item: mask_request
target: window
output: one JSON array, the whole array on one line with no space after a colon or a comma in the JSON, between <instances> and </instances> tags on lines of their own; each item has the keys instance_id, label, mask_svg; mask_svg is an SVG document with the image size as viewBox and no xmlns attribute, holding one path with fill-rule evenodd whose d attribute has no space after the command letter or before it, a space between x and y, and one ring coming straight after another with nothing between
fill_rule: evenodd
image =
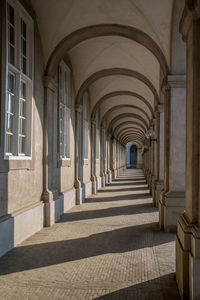
<instances>
[{"instance_id":1,"label":"window","mask_svg":"<svg viewBox=\"0 0 200 300\"><path fill-rule=\"evenodd\" d=\"M8 1L7 4L7 83L6 110L6 114L5 118L6 122L5 147L5 159L13 159L17 157L18 159L31 157L31 144L32 110L32 89L33 57L33 23L31 18L23 8L17 1Z\"/></svg>"},{"instance_id":2,"label":"window","mask_svg":"<svg viewBox=\"0 0 200 300\"><path fill-rule=\"evenodd\" d=\"M85 93L83 101L83 157L84 159L88 159L88 153L89 133L89 105L88 101L89 101L87 92Z\"/></svg>"},{"instance_id":3,"label":"window","mask_svg":"<svg viewBox=\"0 0 200 300\"><path fill-rule=\"evenodd\" d=\"M70 135L71 113L71 74L70 70L64 62L62 61L59 66L59 117L60 123L59 121L60 139L60 159L69 159L70 157Z\"/></svg>"},{"instance_id":4,"label":"window","mask_svg":"<svg viewBox=\"0 0 200 300\"><path fill-rule=\"evenodd\" d=\"M99 122L99 118L100 120L99 115L99 114L98 112L96 119L96 159L99 159L99 145L100 137Z\"/></svg>"}]
</instances>

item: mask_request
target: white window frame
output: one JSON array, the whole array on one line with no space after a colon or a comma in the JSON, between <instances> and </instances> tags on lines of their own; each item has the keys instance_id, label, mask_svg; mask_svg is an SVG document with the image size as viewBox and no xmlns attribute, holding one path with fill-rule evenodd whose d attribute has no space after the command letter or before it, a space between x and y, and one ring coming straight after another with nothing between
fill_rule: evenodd
<instances>
[{"instance_id":1,"label":"white window frame","mask_svg":"<svg viewBox=\"0 0 200 300\"><path fill-rule=\"evenodd\" d=\"M60 160L64 161L66 160L70 160L70 139L71 119L71 103L72 95L71 90L72 92L71 83L72 85L71 75L71 71L64 61L61 61L59 65L59 72L58 76L59 84L59 152ZM61 118L61 112L62 110L63 120ZM62 140L61 138L61 132L62 133ZM61 120L63 121L61 124Z\"/></svg>"},{"instance_id":2,"label":"white window frame","mask_svg":"<svg viewBox=\"0 0 200 300\"><path fill-rule=\"evenodd\" d=\"M99 160L100 156L100 129L99 127L100 123L99 125L100 121L100 117L99 110L96 115L96 160Z\"/></svg>"},{"instance_id":3,"label":"white window frame","mask_svg":"<svg viewBox=\"0 0 200 300\"><path fill-rule=\"evenodd\" d=\"M32 160L32 133L33 111L32 107L33 83L33 68L34 50L33 21L31 17L19 2L11 0L7 0L6 11L6 50L7 54L6 67L6 98L5 121L4 158L6 160ZM13 139L11 152L7 152L7 119L8 111L7 107L8 103L8 76L9 72L15 76L15 94L14 99L13 120L14 125L12 129ZM14 57L14 65L10 64L8 60L8 54L9 50L8 43L9 43L8 36L9 31L8 28L9 24L8 17L8 6L13 7L14 11L14 18L15 22L14 27L15 50ZM23 38L21 34L21 19L26 23L26 45L27 71L25 75L23 72L21 66L21 53L22 55L21 39ZM19 133L19 127L20 119L24 119L25 127L23 135L25 139L25 149L24 153L19 153L19 144L20 136L23 140L22 134ZM27 92L26 99L22 100L20 91L21 87L21 82L25 82L27 88ZM26 102L25 111L25 116L21 116L19 111L22 101Z\"/></svg>"},{"instance_id":4,"label":"white window frame","mask_svg":"<svg viewBox=\"0 0 200 300\"><path fill-rule=\"evenodd\" d=\"M84 98L83 105L83 160L86 161L89 159L89 126L89 103L88 94L85 94L88 96Z\"/></svg>"}]
</instances>

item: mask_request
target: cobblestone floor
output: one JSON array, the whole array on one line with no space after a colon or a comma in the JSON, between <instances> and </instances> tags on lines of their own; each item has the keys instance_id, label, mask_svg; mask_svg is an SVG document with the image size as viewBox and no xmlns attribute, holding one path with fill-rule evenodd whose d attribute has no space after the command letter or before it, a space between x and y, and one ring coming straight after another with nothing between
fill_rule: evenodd
<instances>
[{"instance_id":1,"label":"cobblestone floor","mask_svg":"<svg viewBox=\"0 0 200 300\"><path fill-rule=\"evenodd\" d=\"M76 206L63 216L60 222L50 228L45 228L27 240L3 257L0 261L0 300L15 299L24 300L28 299L32 300L89 299L123 299L151 299L179 299L175 278L175 266L174 235L160 232L158 225L158 211L151 206L152 201L142 174L140 170L127 170L125 174L120 176L111 184L94 196L90 197L82 206Z\"/></svg>"}]
</instances>

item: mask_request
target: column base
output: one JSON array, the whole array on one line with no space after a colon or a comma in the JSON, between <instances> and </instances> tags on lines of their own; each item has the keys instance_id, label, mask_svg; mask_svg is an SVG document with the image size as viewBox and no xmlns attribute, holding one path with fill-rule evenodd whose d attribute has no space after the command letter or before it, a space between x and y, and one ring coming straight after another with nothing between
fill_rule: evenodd
<instances>
[{"instance_id":1,"label":"column base","mask_svg":"<svg viewBox=\"0 0 200 300\"><path fill-rule=\"evenodd\" d=\"M75 180L75 182L74 186L76 191L75 190L76 198L76 205L81 205L83 200L82 199L82 189L81 182L79 180Z\"/></svg>"},{"instance_id":2,"label":"column base","mask_svg":"<svg viewBox=\"0 0 200 300\"><path fill-rule=\"evenodd\" d=\"M160 216L160 228L164 230L166 232L177 232L177 226L178 218L179 218L181 214L183 214L185 206L185 193L183 192L175 192L171 191L166 193L164 191L161 195L159 206Z\"/></svg>"},{"instance_id":3,"label":"column base","mask_svg":"<svg viewBox=\"0 0 200 300\"><path fill-rule=\"evenodd\" d=\"M46 227L50 227L54 225L55 223L55 205L54 201L51 201L47 203L46 202L44 207L45 211L45 225Z\"/></svg>"},{"instance_id":4,"label":"column base","mask_svg":"<svg viewBox=\"0 0 200 300\"><path fill-rule=\"evenodd\" d=\"M44 202L44 226L49 227L53 226L55 223L55 202L54 200L58 199L58 193L57 191L53 191L47 190L43 192L42 198Z\"/></svg>"},{"instance_id":5,"label":"column base","mask_svg":"<svg viewBox=\"0 0 200 300\"><path fill-rule=\"evenodd\" d=\"M117 169L113 169L112 172L112 178L115 179L116 179L117 175Z\"/></svg>"},{"instance_id":6,"label":"column base","mask_svg":"<svg viewBox=\"0 0 200 300\"><path fill-rule=\"evenodd\" d=\"M136 167L138 169L142 169L143 167L144 166L140 163L138 163Z\"/></svg>"},{"instance_id":7,"label":"column base","mask_svg":"<svg viewBox=\"0 0 200 300\"><path fill-rule=\"evenodd\" d=\"M101 173L100 177L101 175L101 187L104 188L106 184L106 174L105 173Z\"/></svg>"},{"instance_id":8,"label":"column base","mask_svg":"<svg viewBox=\"0 0 200 300\"><path fill-rule=\"evenodd\" d=\"M152 203L154 207L157 207L156 198L156 187L157 181L158 180L154 179L152 181Z\"/></svg>"},{"instance_id":9,"label":"column base","mask_svg":"<svg viewBox=\"0 0 200 300\"><path fill-rule=\"evenodd\" d=\"M92 194L96 194L97 190L97 183L96 185L97 180L96 176L92 175L91 178L92 192Z\"/></svg>"},{"instance_id":10,"label":"column base","mask_svg":"<svg viewBox=\"0 0 200 300\"><path fill-rule=\"evenodd\" d=\"M108 179L108 183L112 183L112 173L109 169L107 172Z\"/></svg>"},{"instance_id":11,"label":"column base","mask_svg":"<svg viewBox=\"0 0 200 300\"><path fill-rule=\"evenodd\" d=\"M179 290L182 299L200 299L200 228L194 224L190 224L187 220L184 214L178 219L178 225L176 243L176 277Z\"/></svg>"}]
</instances>

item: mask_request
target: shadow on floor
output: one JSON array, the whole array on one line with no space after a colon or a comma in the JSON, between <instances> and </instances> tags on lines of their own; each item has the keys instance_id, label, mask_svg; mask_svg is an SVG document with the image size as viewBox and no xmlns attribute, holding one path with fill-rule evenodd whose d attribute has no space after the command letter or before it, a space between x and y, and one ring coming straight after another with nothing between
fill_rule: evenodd
<instances>
[{"instance_id":1,"label":"shadow on floor","mask_svg":"<svg viewBox=\"0 0 200 300\"><path fill-rule=\"evenodd\" d=\"M138 178L132 179L134 178L130 178L126 177L128 178L120 178L112 180L112 182L119 182L128 181L132 183L137 182L146 182L145 178Z\"/></svg>"},{"instance_id":2,"label":"shadow on floor","mask_svg":"<svg viewBox=\"0 0 200 300\"><path fill-rule=\"evenodd\" d=\"M131 215L148 213L155 212L158 210L154 208L151 203L146 203L144 204L138 204L123 206L106 208L104 209L93 210L83 211L74 212L66 213L62 216L60 221L58 222L68 222L84 220L100 218L114 217L118 216L127 215ZM138 195L137 198L138 200Z\"/></svg>"},{"instance_id":3,"label":"shadow on floor","mask_svg":"<svg viewBox=\"0 0 200 300\"><path fill-rule=\"evenodd\" d=\"M146 182L133 183L129 182L126 181L125 183L123 182L119 183L121 182L110 183L106 185L107 187L114 186L128 186L126 185L131 186L137 186L141 185L144 186L144 184L147 188L147 186Z\"/></svg>"},{"instance_id":4,"label":"shadow on floor","mask_svg":"<svg viewBox=\"0 0 200 300\"><path fill-rule=\"evenodd\" d=\"M104 189L98 190L98 193L106 193L121 192L136 191L143 191L148 190L147 186L143 186L143 187L124 188L123 190L123 188L115 189L111 189L107 190L109 189Z\"/></svg>"},{"instance_id":5,"label":"shadow on floor","mask_svg":"<svg viewBox=\"0 0 200 300\"><path fill-rule=\"evenodd\" d=\"M174 241L174 234L165 234L161 233L157 223L152 223L148 224L144 224L135 226L131 226L100 233L93 234L87 237L68 240L57 241L48 243L29 245L17 247L0 259L0 275L3 275L26 270L30 270L47 266L51 266L56 264L83 259L110 253L123 253L135 250L159 245ZM60 230L62 230L59 226Z\"/></svg>"},{"instance_id":6,"label":"shadow on floor","mask_svg":"<svg viewBox=\"0 0 200 300\"><path fill-rule=\"evenodd\" d=\"M151 280L134 285L126 288L122 289L116 291L99 297L94 299L95 300L129 300L158 300L163 299L168 300L166 299L173 300L179 300L180 298L178 291L177 285L175 279L175 273L171 273L164 276Z\"/></svg>"},{"instance_id":7,"label":"shadow on floor","mask_svg":"<svg viewBox=\"0 0 200 300\"><path fill-rule=\"evenodd\" d=\"M94 196L90 198L91 197L89 197L85 199L85 203L89 202L87 203L103 202L101 203L106 202L118 201L129 200L145 199L149 199L150 195L149 192L144 193L136 194L120 195L109 197L94 197Z\"/></svg>"}]
</instances>

